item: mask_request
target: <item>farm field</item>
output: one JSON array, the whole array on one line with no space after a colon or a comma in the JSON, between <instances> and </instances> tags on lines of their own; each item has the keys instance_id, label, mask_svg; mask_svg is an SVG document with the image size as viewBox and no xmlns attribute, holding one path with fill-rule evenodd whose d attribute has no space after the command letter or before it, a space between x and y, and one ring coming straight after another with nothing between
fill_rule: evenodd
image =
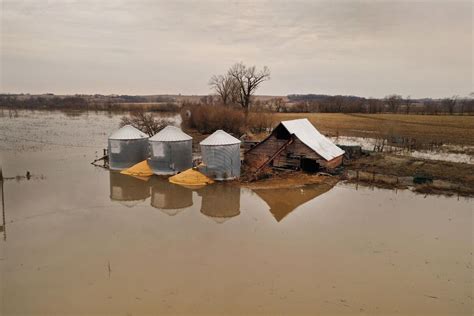
<instances>
[{"instance_id":1,"label":"farm field","mask_svg":"<svg viewBox=\"0 0 474 316\"><path fill-rule=\"evenodd\" d=\"M474 146L474 116L420 115L390 114L354 114L332 113L278 113L274 115L276 121L296 119L299 118L307 118L322 132L331 136L349 136L379 138L390 136L396 136L409 138L413 138L420 142L425 142L448 143L452 144Z\"/></svg>"}]
</instances>

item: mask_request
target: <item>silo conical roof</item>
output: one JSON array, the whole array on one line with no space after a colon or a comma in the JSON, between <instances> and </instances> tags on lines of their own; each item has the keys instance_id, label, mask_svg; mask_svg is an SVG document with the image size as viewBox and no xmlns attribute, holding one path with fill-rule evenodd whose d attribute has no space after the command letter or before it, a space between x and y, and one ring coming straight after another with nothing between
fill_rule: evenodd
<instances>
[{"instance_id":1,"label":"silo conical roof","mask_svg":"<svg viewBox=\"0 0 474 316\"><path fill-rule=\"evenodd\" d=\"M169 125L156 134L149 139L151 141L164 141L162 142L171 141L169 142L176 141L183 141L192 140L192 137L183 132L180 128L173 126Z\"/></svg>"},{"instance_id":2,"label":"silo conical roof","mask_svg":"<svg viewBox=\"0 0 474 316\"><path fill-rule=\"evenodd\" d=\"M148 135L147 135L136 128L130 125L126 125L114 132L109 136L109 139L116 140L126 140L137 139L148 138Z\"/></svg>"},{"instance_id":3,"label":"silo conical roof","mask_svg":"<svg viewBox=\"0 0 474 316\"><path fill-rule=\"evenodd\" d=\"M241 142L240 140L236 138L222 130L217 130L212 134L202 141L201 140L200 145L211 146L225 145L240 144Z\"/></svg>"}]
</instances>

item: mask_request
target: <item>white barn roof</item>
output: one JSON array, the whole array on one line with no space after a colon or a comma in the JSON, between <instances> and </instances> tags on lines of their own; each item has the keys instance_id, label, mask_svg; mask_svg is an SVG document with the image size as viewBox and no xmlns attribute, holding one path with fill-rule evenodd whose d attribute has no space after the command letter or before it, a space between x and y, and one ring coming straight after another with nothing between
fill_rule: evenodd
<instances>
[{"instance_id":1,"label":"white barn roof","mask_svg":"<svg viewBox=\"0 0 474 316\"><path fill-rule=\"evenodd\" d=\"M180 141L185 141L192 140L192 137L183 132L180 128L173 126L169 125L153 136L148 140L153 141L169 142Z\"/></svg>"},{"instance_id":2,"label":"white barn roof","mask_svg":"<svg viewBox=\"0 0 474 316\"><path fill-rule=\"evenodd\" d=\"M240 140L236 138L222 130L217 130L212 134L202 141L201 140L200 145L211 146L225 145L240 144L241 142Z\"/></svg>"},{"instance_id":3,"label":"white barn roof","mask_svg":"<svg viewBox=\"0 0 474 316\"><path fill-rule=\"evenodd\" d=\"M282 121L281 123L288 131L291 134L293 134L306 145L316 152L318 154L328 161L340 156L344 154L345 152L337 146L330 140L323 135L306 119L296 119L298 120Z\"/></svg>"},{"instance_id":4,"label":"white barn roof","mask_svg":"<svg viewBox=\"0 0 474 316\"><path fill-rule=\"evenodd\" d=\"M148 135L147 135L134 127L130 125L126 125L114 132L109 136L109 139L114 140L126 140L137 139L148 138Z\"/></svg>"}]
</instances>

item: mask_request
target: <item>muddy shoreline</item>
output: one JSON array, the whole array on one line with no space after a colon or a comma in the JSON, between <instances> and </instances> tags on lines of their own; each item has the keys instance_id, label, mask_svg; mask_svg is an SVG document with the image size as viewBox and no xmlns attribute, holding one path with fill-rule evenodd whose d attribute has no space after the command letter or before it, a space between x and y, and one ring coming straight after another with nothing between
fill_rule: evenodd
<instances>
[{"instance_id":1,"label":"muddy shoreline","mask_svg":"<svg viewBox=\"0 0 474 316\"><path fill-rule=\"evenodd\" d=\"M400 189L405 189L410 188L419 193L428 194L458 195L471 197L474 196L474 168L468 164L415 158L384 153L371 153L371 154L360 158L345 162L345 166L344 179L349 181L370 184L385 188Z\"/></svg>"},{"instance_id":2,"label":"muddy shoreline","mask_svg":"<svg viewBox=\"0 0 474 316\"><path fill-rule=\"evenodd\" d=\"M253 181L242 180L234 182L240 186L253 189L277 189L299 187L303 187L307 185L328 185L332 187L341 181L388 189L408 189L421 194L429 194L450 196L455 195L470 197L474 197L474 170L467 164L414 158L383 153L371 153L359 158L345 161L343 168L338 174L331 175L326 173L309 174L301 171L272 172L267 178Z\"/></svg>"}]
</instances>

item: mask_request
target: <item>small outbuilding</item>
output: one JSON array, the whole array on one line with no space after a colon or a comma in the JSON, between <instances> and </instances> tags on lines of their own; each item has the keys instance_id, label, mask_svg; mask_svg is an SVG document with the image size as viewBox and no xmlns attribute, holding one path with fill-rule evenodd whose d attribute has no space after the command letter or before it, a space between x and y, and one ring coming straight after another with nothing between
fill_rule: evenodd
<instances>
[{"instance_id":1,"label":"small outbuilding","mask_svg":"<svg viewBox=\"0 0 474 316\"><path fill-rule=\"evenodd\" d=\"M217 130L207 138L200 142L203 165L200 170L209 177L216 180L231 180L240 177L240 169L241 165L240 154L240 147L241 141L222 130Z\"/></svg>"},{"instance_id":2,"label":"small outbuilding","mask_svg":"<svg viewBox=\"0 0 474 316\"><path fill-rule=\"evenodd\" d=\"M344 153L345 152L323 135L306 119L299 119L295 120L282 121L272 132L267 138L250 149L245 154L245 163L252 168L258 169L268 165L274 167L287 168L312 172L317 172L320 168L329 169L333 169L341 165Z\"/></svg>"},{"instance_id":3,"label":"small outbuilding","mask_svg":"<svg viewBox=\"0 0 474 316\"><path fill-rule=\"evenodd\" d=\"M126 169L148 158L148 135L147 135L134 127L130 125L126 125L121 128L110 135L108 139L109 166L111 170L121 170Z\"/></svg>"},{"instance_id":4,"label":"small outbuilding","mask_svg":"<svg viewBox=\"0 0 474 316\"><path fill-rule=\"evenodd\" d=\"M180 128L173 126L167 126L149 139L150 157L148 162L154 174L161 175L173 175L192 167L192 137L184 133Z\"/></svg>"}]
</instances>

